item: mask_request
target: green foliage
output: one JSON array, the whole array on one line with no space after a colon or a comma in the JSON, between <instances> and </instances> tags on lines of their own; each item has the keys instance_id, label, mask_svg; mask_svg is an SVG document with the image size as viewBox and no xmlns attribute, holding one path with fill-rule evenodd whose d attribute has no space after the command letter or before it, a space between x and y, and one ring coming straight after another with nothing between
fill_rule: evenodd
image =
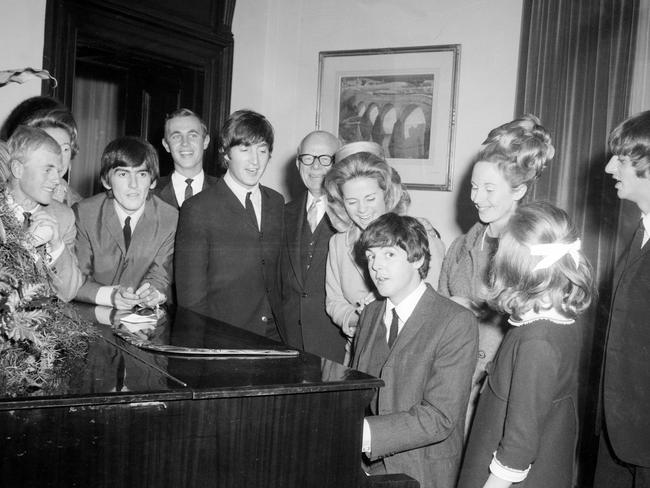
<instances>
[{"instance_id":1,"label":"green foliage","mask_svg":"<svg viewBox=\"0 0 650 488\"><path fill-rule=\"evenodd\" d=\"M76 363L82 362L88 347L88 342L93 334L89 324L81 320L72 306L53 297L48 269L45 265L45 257L33 247L7 204L4 192L0 190L0 234L5 239L0 239L0 396L44 395L60 391Z\"/></svg>"}]
</instances>

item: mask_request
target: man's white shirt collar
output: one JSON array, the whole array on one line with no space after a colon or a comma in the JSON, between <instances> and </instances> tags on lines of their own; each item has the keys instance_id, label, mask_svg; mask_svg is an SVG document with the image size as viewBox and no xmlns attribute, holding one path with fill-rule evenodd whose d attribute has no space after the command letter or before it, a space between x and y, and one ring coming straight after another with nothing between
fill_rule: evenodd
<instances>
[{"instance_id":1,"label":"man's white shirt collar","mask_svg":"<svg viewBox=\"0 0 650 488\"><path fill-rule=\"evenodd\" d=\"M172 186L176 199L180 206L184 203L187 177L186 177L175 171L171 175ZM192 178L191 188L192 187L193 195L198 194L203 188L205 177L205 172L201 169L199 173Z\"/></svg>"},{"instance_id":2,"label":"man's white shirt collar","mask_svg":"<svg viewBox=\"0 0 650 488\"><path fill-rule=\"evenodd\" d=\"M113 200L113 205L117 215L121 227L123 228L127 217L131 217L130 223L130 227L133 232L140 218L144 212L147 201L147 199L140 209L129 215L117 202L118 201Z\"/></svg>"},{"instance_id":3,"label":"man's white shirt collar","mask_svg":"<svg viewBox=\"0 0 650 488\"><path fill-rule=\"evenodd\" d=\"M398 324L398 335L401 330L412 314L415 308L426 291L426 285L424 281L420 281L420 284L405 298L396 307L388 297L386 300L386 308L384 316L384 322L386 325L386 339L388 340L389 331L392 318L392 310L395 309L399 319Z\"/></svg>"},{"instance_id":4,"label":"man's white shirt collar","mask_svg":"<svg viewBox=\"0 0 650 488\"><path fill-rule=\"evenodd\" d=\"M235 195L245 209L246 194L251 191L251 199L253 207L255 211L259 230L261 229L261 223L262 203L261 192L259 183L255 185L255 187L251 189L246 188L237 182L232 176L228 170L223 178L225 183Z\"/></svg>"}]
</instances>

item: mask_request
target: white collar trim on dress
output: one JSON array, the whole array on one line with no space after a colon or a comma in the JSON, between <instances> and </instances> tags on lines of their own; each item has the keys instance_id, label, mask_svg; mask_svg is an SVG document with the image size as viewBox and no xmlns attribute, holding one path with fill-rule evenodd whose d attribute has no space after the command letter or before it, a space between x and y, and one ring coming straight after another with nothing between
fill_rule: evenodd
<instances>
[{"instance_id":1,"label":"white collar trim on dress","mask_svg":"<svg viewBox=\"0 0 650 488\"><path fill-rule=\"evenodd\" d=\"M557 324L566 325L572 324L576 321L567 317L553 308L537 312L530 310L522 315L521 319L518 320L511 317L507 321L514 326L519 326L526 325L539 320L547 320Z\"/></svg>"}]
</instances>

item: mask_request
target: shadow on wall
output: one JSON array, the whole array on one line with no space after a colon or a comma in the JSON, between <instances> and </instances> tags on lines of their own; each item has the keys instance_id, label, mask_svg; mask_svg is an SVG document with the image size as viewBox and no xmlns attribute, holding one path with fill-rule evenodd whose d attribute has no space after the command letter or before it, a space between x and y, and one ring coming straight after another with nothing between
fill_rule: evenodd
<instances>
[{"instance_id":1,"label":"shadow on wall","mask_svg":"<svg viewBox=\"0 0 650 488\"><path fill-rule=\"evenodd\" d=\"M466 233L477 220L478 216L476 209L470 197L471 189L471 184L472 170L477 153L472 155L472 161L460 183L459 187L456 194L456 222L460 228L462 233Z\"/></svg>"}]
</instances>

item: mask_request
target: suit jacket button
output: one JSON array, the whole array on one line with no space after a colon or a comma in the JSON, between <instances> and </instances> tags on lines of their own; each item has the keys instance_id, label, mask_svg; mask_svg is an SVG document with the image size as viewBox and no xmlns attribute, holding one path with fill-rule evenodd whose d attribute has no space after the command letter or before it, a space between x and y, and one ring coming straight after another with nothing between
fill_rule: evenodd
<instances>
[{"instance_id":1,"label":"suit jacket button","mask_svg":"<svg viewBox=\"0 0 650 488\"><path fill-rule=\"evenodd\" d=\"M262 259L261 264L264 265L265 265L265 259Z\"/></svg>"},{"instance_id":2,"label":"suit jacket button","mask_svg":"<svg viewBox=\"0 0 650 488\"><path fill-rule=\"evenodd\" d=\"M261 318L262 322L266 322L265 323L269 321L267 320L269 320L267 316L262 316Z\"/></svg>"},{"instance_id":3,"label":"suit jacket button","mask_svg":"<svg viewBox=\"0 0 650 488\"><path fill-rule=\"evenodd\" d=\"M482 359L486 358L486 354L484 350L479 350L478 353L478 358L481 359Z\"/></svg>"},{"instance_id":4,"label":"suit jacket button","mask_svg":"<svg viewBox=\"0 0 650 488\"><path fill-rule=\"evenodd\" d=\"M308 294L304 292L301 294L302 299L303 298L307 298L308 296Z\"/></svg>"}]
</instances>

